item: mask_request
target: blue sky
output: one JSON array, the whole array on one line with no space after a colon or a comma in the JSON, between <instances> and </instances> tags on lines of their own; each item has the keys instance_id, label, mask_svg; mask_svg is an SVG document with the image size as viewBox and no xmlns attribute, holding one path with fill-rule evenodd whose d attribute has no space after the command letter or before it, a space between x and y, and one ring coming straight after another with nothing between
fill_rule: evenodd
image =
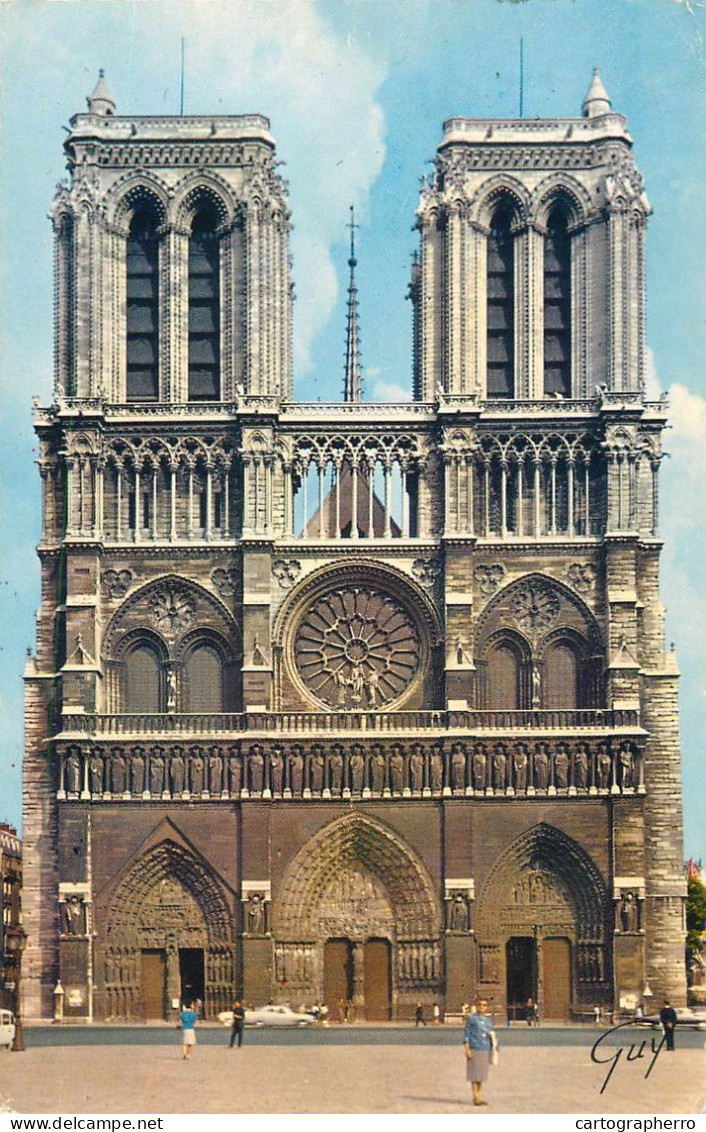
<instances>
[{"instance_id":1,"label":"blue sky","mask_svg":"<svg viewBox=\"0 0 706 1132\"><path fill-rule=\"evenodd\" d=\"M405 300L419 183L440 139L442 121L451 115L511 117L518 113L519 42L524 39L524 116L577 116L595 64L617 109L627 115L654 212L648 231L648 331L651 388L669 390L672 417L662 478L663 596L682 671L682 717L687 855L706 857L706 792L702 746L706 685L702 656L706 639L705 537L699 504L706 473L706 280L702 201L705 176L706 66L706 4L701 0L297 0L6 0L0 7L2 153L0 158L2 426L0 436L3 569L0 578L0 818L21 821L22 673L26 647L33 643L40 574L34 551L39 525L39 488L31 427L31 396L50 401L52 366L52 247L48 212L56 183L63 176L62 127L84 104L103 66L120 114L178 113L181 36L186 37L186 113L267 113L290 186L295 285L295 394L302 399L340 397L345 326L346 224L350 202L357 209L362 346L367 397L388 400L410 390L410 308Z\"/></svg>"}]
</instances>

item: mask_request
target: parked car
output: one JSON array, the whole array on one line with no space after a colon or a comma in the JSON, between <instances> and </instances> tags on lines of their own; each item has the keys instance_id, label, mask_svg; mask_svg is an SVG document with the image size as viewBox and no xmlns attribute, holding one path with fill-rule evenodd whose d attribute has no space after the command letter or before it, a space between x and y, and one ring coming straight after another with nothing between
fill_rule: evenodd
<instances>
[{"instance_id":1,"label":"parked car","mask_svg":"<svg viewBox=\"0 0 706 1132\"><path fill-rule=\"evenodd\" d=\"M5 1047L9 1050L15 1037L15 1021L13 1013L8 1010L0 1010L0 1048Z\"/></svg>"},{"instance_id":2,"label":"parked car","mask_svg":"<svg viewBox=\"0 0 706 1132\"><path fill-rule=\"evenodd\" d=\"M268 1005L253 1009L245 1009L245 1026L268 1027L307 1026L313 1024L315 1020L311 1014L297 1012L285 1005ZM218 1020L224 1025L229 1027L232 1023L232 1011L225 1011L218 1014Z\"/></svg>"},{"instance_id":3,"label":"parked car","mask_svg":"<svg viewBox=\"0 0 706 1132\"><path fill-rule=\"evenodd\" d=\"M706 1012L696 1012L688 1008L676 1008L677 1020L677 1030L686 1028L701 1031L706 1031ZM638 1018L634 1019L634 1024L640 1026L647 1027L652 1029L661 1030L662 1028L658 1013L646 1015L642 1018Z\"/></svg>"}]
</instances>

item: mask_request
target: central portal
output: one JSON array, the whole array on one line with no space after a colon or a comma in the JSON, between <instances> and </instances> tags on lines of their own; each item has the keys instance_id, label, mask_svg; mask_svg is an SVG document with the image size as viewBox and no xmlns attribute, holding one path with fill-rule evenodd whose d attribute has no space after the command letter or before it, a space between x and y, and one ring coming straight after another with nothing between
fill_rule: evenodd
<instances>
[{"instance_id":1,"label":"central portal","mask_svg":"<svg viewBox=\"0 0 706 1132\"><path fill-rule=\"evenodd\" d=\"M328 939L324 946L324 1000L333 1017L341 1021L351 1020L353 1007L358 993L357 1008L361 1007L366 1021L389 1021L391 1017L391 945L387 939L369 939L363 944L346 938Z\"/></svg>"}]
</instances>

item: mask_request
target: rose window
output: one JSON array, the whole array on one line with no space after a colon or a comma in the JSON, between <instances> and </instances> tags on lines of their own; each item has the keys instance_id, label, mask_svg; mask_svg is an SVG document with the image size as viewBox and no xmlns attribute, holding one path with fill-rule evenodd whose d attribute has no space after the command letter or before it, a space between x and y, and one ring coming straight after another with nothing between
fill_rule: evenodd
<instances>
[{"instance_id":1,"label":"rose window","mask_svg":"<svg viewBox=\"0 0 706 1132\"><path fill-rule=\"evenodd\" d=\"M348 587L319 598L309 609L300 623L294 646L295 664L304 684L318 699L335 708L357 710L374 709L396 699L406 691L420 667L420 643L417 631L409 615L395 599L383 592L355 587Z\"/></svg>"},{"instance_id":2,"label":"rose window","mask_svg":"<svg viewBox=\"0 0 706 1132\"><path fill-rule=\"evenodd\" d=\"M150 616L154 623L168 636L172 636L188 627L195 615L195 606L191 597L187 592L176 587L165 587L152 595L149 606Z\"/></svg>"},{"instance_id":3,"label":"rose window","mask_svg":"<svg viewBox=\"0 0 706 1132\"><path fill-rule=\"evenodd\" d=\"M511 606L513 615L519 627L531 631L541 630L550 626L558 616L560 605L557 594L551 589L542 583L528 583L519 589L512 600Z\"/></svg>"}]
</instances>

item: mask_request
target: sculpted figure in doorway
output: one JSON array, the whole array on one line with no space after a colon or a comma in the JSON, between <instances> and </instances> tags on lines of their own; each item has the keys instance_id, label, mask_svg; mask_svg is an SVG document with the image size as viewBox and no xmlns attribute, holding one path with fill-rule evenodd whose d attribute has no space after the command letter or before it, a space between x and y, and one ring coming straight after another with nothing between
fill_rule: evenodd
<instances>
[{"instance_id":1,"label":"sculpted figure in doorway","mask_svg":"<svg viewBox=\"0 0 706 1132\"><path fill-rule=\"evenodd\" d=\"M265 911L262 897L256 893L251 895L248 904L248 929L251 935L260 935L264 934L265 928Z\"/></svg>"},{"instance_id":2,"label":"sculpted figure in doorway","mask_svg":"<svg viewBox=\"0 0 706 1132\"><path fill-rule=\"evenodd\" d=\"M451 912L451 918L450 927L452 931L463 932L467 931L468 927L468 913L466 900L462 894L457 893L453 901Z\"/></svg>"},{"instance_id":3,"label":"sculpted figure in doorway","mask_svg":"<svg viewBox=\"0 0 706 1132\"><path fill-rule=\"evenodd\" d=\"M84 934L85 930L85 918L83 901L79 895L72 895L63 903L62 910L62 929L65 934L75 936Z\"/></svg>"}]
</instances>

